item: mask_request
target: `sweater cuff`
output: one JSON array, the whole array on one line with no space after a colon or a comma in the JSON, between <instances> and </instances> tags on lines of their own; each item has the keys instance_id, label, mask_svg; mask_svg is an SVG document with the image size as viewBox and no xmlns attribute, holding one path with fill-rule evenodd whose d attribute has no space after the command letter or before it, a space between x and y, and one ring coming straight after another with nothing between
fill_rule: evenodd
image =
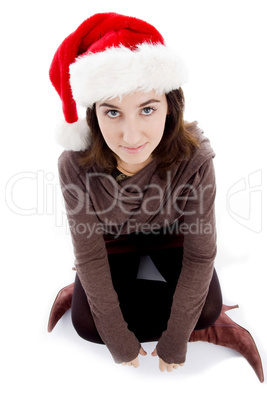
<instances>
[{"instance_id":1,"label":"sweater cuff","mask_svg":"<svg viewBox=\"0 0 267 402\"><path fill-rule=\"evenodd\" d=\"M127 346L128 347L123 347L126 345L121 345L121 347L119 353L116 349L116 352L111 345L106 345L111 353L115 363L120 364L125 362L126 363L131 361L138 357L141 346L141 345L137 339L138 338L133 337L131 347Z\"/></svg>"},{"instance_id":2,"label":"sweater cuff","mask_svg":"<svg viewBox=\"0 0 267 402\"><path fill-rule=\"evenodd\" d=\"M158 356L166 363L169 364L181 364L185 362L186 361L187 345L188 341L179 342L177 341L175 342L172 337L168 336L168 334L164 333L166 334L163 334L161 338L160 338L156 348Z\"/></svg>"}]
</instances>

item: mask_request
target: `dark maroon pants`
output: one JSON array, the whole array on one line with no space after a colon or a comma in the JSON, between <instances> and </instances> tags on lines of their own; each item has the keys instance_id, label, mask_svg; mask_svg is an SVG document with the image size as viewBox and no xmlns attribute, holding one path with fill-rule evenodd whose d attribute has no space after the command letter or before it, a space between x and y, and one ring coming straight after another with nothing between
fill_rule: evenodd
<instances>
[{"instance_id":1,"label":"dark maroon pants","mask_svg":"<svg viewBox=\"0 0 267 402\"><path fill-rule=\"evenodd\" d=\"M129 329L134 332L140 342L155 341L159 339L163 331L167 328L167 324L170 314L173 296L181 270L182 266L183 247L168 248L150 251L147 253L153 262L154 265L164 280L144 279L138 278L140 259L146 254L143 250L139 252L115 253L109 255L110 269L114 287L118 295L122 312L125 320L128 324ZM89 341L97 343L103 343L97 331L86 296L77 274L76 277L72 305L72 322L78 334L83 338ZM213 324L220 314L222 307L222 296L219 282L215 269L214 271L205 304L195 329L203 329Z\"/></svg>"}]
</instances>

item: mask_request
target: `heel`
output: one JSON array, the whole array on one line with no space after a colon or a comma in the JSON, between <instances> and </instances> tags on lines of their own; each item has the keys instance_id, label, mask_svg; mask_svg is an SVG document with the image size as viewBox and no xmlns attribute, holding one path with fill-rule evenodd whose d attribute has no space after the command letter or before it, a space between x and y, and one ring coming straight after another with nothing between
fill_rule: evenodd
<instances>
[{"instance_id":1,"label":"heel","mask_svg":"<svg viewBox=\"0 0 267 402\"><path fill-rule=\"evenodd\" d=\"M52 331L57 323L60 319L71 306L72 300L73 291L74 287L74 283L72 283L59 291L54 302L50 312L48 324L48 332L52 332Z\"/></svg>"},{"instance_id":2,"label":"heel","mask_svg":"<svg viewBox=\"0 0 267 402\"><path fill-rule=\"evenodd\" d=\"M256 345L250 333L244 328L235 323L232 319L225 314L226 311L238 307L238 305L230 306L223 305L222 311L219 317L215 323L206 329L193 331L190 337L189 342L203 341L230 348L238 352L243 355L252 367L261 382L264 382L264 377L261 359Z\"/></svg>"}]
</instances>

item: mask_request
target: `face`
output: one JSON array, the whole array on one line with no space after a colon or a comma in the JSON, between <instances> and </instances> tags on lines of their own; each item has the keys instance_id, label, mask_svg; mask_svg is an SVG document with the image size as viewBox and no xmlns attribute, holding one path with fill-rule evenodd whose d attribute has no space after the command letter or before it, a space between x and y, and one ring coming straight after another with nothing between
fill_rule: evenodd
<instances>
[{"instance_id":1,"label":"face","mask_svg":"<svg viewBox=\"0 0 267 402\"><path fill-rule=\"evenodd\" d=\"M96 113L100 129L104 139L109 148L116 154L117 158L118 167L122 172L130 175L136 173L151 162L152 158L151 154L160 142L162 138L165 126L165 122L168 109L167 100L165 94L157 95L154 90L147 93L137 92L125 96L121 99L115 98L109 101L96 102Z\"/></svg>"}]
</instances>

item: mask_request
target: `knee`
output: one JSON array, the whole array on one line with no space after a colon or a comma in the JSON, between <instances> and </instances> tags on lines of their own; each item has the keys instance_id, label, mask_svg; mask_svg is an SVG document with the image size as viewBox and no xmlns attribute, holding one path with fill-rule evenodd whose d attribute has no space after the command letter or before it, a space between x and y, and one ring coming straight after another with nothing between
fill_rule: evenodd
<instances>
[{"instance_id":1,"label":"knee","mask_svg":"<svg viewBox=\"0 0 267 402\"><path fill-rule=\"evenodd\" d=\"M80 337L87 341L95 343L103 344L103 342L99 335L94 323L92 319L85 318L80 314L74 310L74 312L72 309L71 319L72 317L72 323L75 330Z\"/></svg>"},{"instance_id":2,"label":"knee","mask_svg":"<svg viewBox=\"0 0 267 402\"><path fill-rule=\"evenodd\" d=\"M221 312L222 308L222 300L221 298L217 298L217 300L210 306L208 306L207 311L204 311L205 315L206 324L205 326L207 327L213 325L218 318Z\"/></svg>"},{"instance_id":3,"label":"knee","mask_svg":"<svg viewBox=\"0 0 267 402\"><path fill-rule=\"evenodd\" d=\"M210 285L208 294L201 314L198 322L195 329L203 329L208 327L212 325L218 318L221 312L222 308L222 294L219 281L215 269L213 275Z\"/></svg>"},{"instance_id":4,"label":"knee","mask_svg":"<svg viewBox=\"0 0 267 402\"><path fill-rule=\"evenodd\" d=\"M221 312L222 308L222 299L221 294L218 294L217 297L212 299L205 303L204 307L201 314L197 324L195 328L197 330L206 328L214 324L215 322L218 318Z\"/></svg>"}]
</instances>

